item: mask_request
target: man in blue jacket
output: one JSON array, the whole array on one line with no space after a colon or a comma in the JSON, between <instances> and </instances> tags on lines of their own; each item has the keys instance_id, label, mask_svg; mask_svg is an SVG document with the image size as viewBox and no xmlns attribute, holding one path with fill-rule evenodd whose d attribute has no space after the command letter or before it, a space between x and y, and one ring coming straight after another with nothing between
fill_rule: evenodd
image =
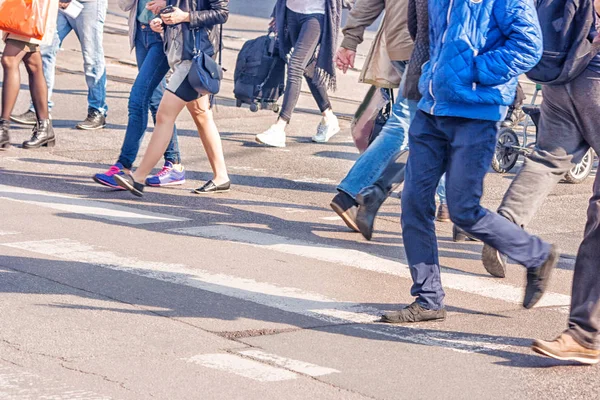
<instances>
[{"instance_id":1,"label":"man in blue jacket","mask_svg":"<svg viewBox=\"0 0 600 400\"><path fill-rule=\"evenodd\" d=\"M549 276L560 256L555 248L502 217L481 207L483 181L493 156L498 123L506 117L508 107L514 101L518 77L536 65L542 54L541 30L532 0L438 0L429 2L430 62L424 64L419 89L423 96L409 132L410 153L407 166L405 186L402 197L402 226L405 249L414 284L410 292L417 300L404 309L383 315L382 322L398 323L445 319L446 315L434 223L436 185L445 171L447 199L451 220L472 236L489 244L527 268L527 282L523 306L529 308L538 302L546 288Z\"/></svg>"}]
</instances>

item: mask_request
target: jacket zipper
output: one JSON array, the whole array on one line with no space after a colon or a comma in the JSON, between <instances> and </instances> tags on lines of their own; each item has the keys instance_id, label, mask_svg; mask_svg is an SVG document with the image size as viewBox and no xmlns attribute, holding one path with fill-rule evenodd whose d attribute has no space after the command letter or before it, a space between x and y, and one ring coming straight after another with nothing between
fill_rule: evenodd
<instances>
[{"instance_id":1,"label":"jacket zipper","mask_svg":"<svg viewBox=\"0 0 600 400\"><path fill-rule=\"evenodd\" d=\"M475 59L478 55L478 50L476 49L474 49L473 62L474 64L473 69L475 66ZM474 81L473 80L472 87L472 91L476 91L477 89L477 83ZM473 78L474 80L474 75Z\"/></svg>"},{"instance_id":2,"label":"jacket zipper","mask_svg":"<svg viewBox=\"0 0 600 400\"><path fill-rule=\"evenodd\" d=\"M436 70L439 60L439 54L436 61L433 65L432 70L432 74L431 79L429 85L429 92L433 99L433 103L429 113L433 115L436 104L436 99L433 90L433 76ZM451 14L454 2L454 0L450 0L448 8L447 17L447 25L443 34L441 43L441 47L444 45L447 35L449 28Z\"/></svg>"}]
</instances>

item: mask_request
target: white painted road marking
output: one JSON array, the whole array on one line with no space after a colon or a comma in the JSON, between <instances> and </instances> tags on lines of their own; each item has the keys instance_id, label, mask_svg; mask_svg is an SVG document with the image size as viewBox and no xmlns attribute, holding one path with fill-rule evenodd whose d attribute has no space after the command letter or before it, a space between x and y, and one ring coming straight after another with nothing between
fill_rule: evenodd
<instances>
[{"instance_id":1,"label":"white painted road marking","mask_svg":"<svg viewBox=\"0 0 600 400\"><path fill-rule=\"evenodd\" d=\"M164 222L174 222L187 221L190 219L143 211L130 207L122 206L107 202L103 202L74 197L48 192L4 185L0 185L0 199L5 199L18 202L30 204L61 211L68 213L79 214L134 225Z\"/></svg>"},{"instance_id":2,"label":"white painted road marking","mask_svg":"<svg viewBox=\"0 0 600 400\"><path fill-rule=\"evenodd\" d=\"M0 231L0 236L16 235L20 233L19 232L7 231Z\"/></svg>"},{"instance_id":3,"label":"white painted road marking","mask_svg":"<svg viewBox=\"0 0 600 400\"><path fill-rule=\"evenodd\" d=\"M4 243L0 245L24 250L77 262L94 264L107 268L159 280L192 287L245 300L286 311L320 319L329 323L341 323L354 322L358 323L373 322L382 313L378 310L355 303L338 301L316 293L308 292L295 288L278 286L249 279L222 274L217 274L179 264L143 261L132 258L119 256L111 252L95 250L92 246L68 239L49 240L12 243Z\"/></svg>"},{"instance_id":4,"label":"white painted road marking","mask_svg":"<svg viewBox=\"0 0 600 400\"><path fill-rule=\"evenodd\" d=\"M313 377L322 376L334 373L341 373L338 370L319 366L314 364L291 359L268 353L255 349L239 351L238 353L248 357L274 364L289 370Z\"/></svg>"},{"instance_id":5,"label":"white painted road marking","mask_svg":"<svg viewBox=\"0 0 600 400\"><path fill-rule=\"evenodd\" d=\"M249 279L221 274L216 274L178 264L159 263L118 256L111 252L96 250L91 246L69 239L52 240L11 243L1 243L0 245L24 250L77 262L94 264L106 268L125 272L158 280L187 286L252 302L284 311L314 318L329 324L372 323L381 312L373 308L350 302L343 302L317 294L290 287L282 287ZM437 346L455 351L472 352L496 351L499 345L486 343L485 338L475 340L476 344L471 347L472 334L465 338L459 334L447 333L440 339L437 333L421 332L406 339L406 329L419 328L419 325L398 327L385 325L369 327L361 325L357 327L372 333L395 338L417 344Z\"/></svg>"},{"instance_id":6,"label":"white painted road marking","mask_svg":"<svg viewBox=\"0 0 600 400\"><path fill-rule=\"evenodd\" d=\"M342 218L338 216L332 216L328 217L324 217L320 218L323 220L332 221L342 221Z\"/></svg>"},{"instance_id":7,"label":"white painted road marking","mask_svg":"<svg viewBox=\"0 0 600 400\"><path fill-rule=\"evenodd\" d=\"M219 354L206 354L194 356L186 361L206 367L220 370L262 382L274 382L295 379L299 376L293 372L261 363L257 361L247 359L238 355L221 353Z\"/></svg>"},{"instance_id":8,"label":"white painted road marking","mask_svg":"<svg viewBox=\"0 0 600 400\"><path fill-rule=\"evenodd\" d=\"M42 399L65 400L110 400L110 397L103 396L90 391L81 390L77 390L62 383L38 376L15 367L6 367L0 366L0 399Z\"/></svg>"},{"instance_id":9,"label":"white painted road marking","mask_svg":"<svg viewBox=\"0 0 600 400\"><path fill-rule=\"evenodd\" d=\"M284 237L252 230L223 225L192 227L171 229L170 231L187 235L230 241L278 252L334 263L365 270L392 275L407 279L411 279L410 271L407 265L403 263L379 257L353 249L339 248L291 239ZM523 288L497 282L495 278L482 278L458 271L442 268L443 275L442 280L444 288L453 289L468 293L521 305L523 296ZM562 306L570 304L570 296L562 294L548 292L544 296L536 307L551 306Z\"/></svg>"}]
</instances>

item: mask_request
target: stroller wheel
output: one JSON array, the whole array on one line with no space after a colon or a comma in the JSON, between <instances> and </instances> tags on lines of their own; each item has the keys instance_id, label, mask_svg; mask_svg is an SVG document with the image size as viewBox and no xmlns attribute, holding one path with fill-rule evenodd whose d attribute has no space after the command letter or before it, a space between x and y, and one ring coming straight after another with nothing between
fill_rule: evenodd
<instances>
[{"instance_id":1,"label":"stroller wheel","mask_svg":"<svg viewBox=\"0 0 600 400\"><path fill-rule=\"evenodd\" d=\"M252 103L251 105L250 103L250 111L253 112L258 112L259 108L259 107L256 103Z\"/></svg>"},{"instance_id":2,"label":"stroller wheel","mask_svg":"<svg viewBox=\"0 0 600 400\"><path fill-rule=\"evenodd\" d=\"M594 162L594 151L590 148L583 158L581 162L576 165L569 171L565 174L564 181L570 183L577 184L581 183L588 177L591 172L593 168Z\"/></svg>"},{"instance_id":3,"label":"stroller wheel","mask_svg":"<svg viewBox=\"0 0 600 400\"><path fill-rule=\"evenodd\" d=\"M505 128L500 130L497 136L497 139L495 151L492 161L492 168L499 173L507 173L514 167L518 159L519 153L518 146L519 148L519 140L515 132L510 128Z\"/></svg>"}]
</instances>

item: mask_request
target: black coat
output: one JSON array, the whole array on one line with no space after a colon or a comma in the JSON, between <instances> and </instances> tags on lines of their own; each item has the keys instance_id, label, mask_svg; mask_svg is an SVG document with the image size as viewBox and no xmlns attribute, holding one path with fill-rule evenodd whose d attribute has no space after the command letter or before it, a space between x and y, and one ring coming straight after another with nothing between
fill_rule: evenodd
<instances>
[{"instance_id":1,"label":"black coat","mask_svg":"<svg viewBox=\"0 0 600 400\"><path fill-rule=\"evenodd\" d=\"M178 7L183 11L190 13L190 22L180 24L182 32L184 46L182 60L189 60L193 59L194 53L194 48L211 56L215 54L215 49L219 49L219 38L217 26L223 24L228 20L229 12L228 4L230 0L168 0L168 4Z\"/></svg>"}]
</instances>

